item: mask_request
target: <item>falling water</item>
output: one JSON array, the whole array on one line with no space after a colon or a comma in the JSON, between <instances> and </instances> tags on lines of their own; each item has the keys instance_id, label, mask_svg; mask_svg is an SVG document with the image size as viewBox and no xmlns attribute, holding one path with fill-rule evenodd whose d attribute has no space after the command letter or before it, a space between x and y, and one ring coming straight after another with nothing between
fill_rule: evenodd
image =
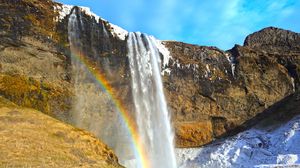
<instances>
[{"instance_id":1,"label":"falling water","mask_svg":"<svg viewBox=\"0 0 300 168\"><path fill-rule=\"evenodd\" d=\"M95 25L92 26L92 32L86 32L84 28L84 22L80 19L83 19L80 12L75 8L74 8L69 18L68 27L68 36L72 55L71 59L72 69L72 76L75 92L75 99L73 103L73 107L71 111L70 122L80 128L88 130L93 133L107 144L111 148L113 149L118 157L121 164L131 165L132 160L134 160L134 152L130 148L132 143L128 132L118 111L115 107L111 99L101 88L93 78L84 64L76 58L79 55L86 57L88 52L92 53L94 58L97 58L105 64L106 72L111 73L108 59L100 57L99 53L93 46L97 47L97 41L100 38L108 38L108 33L104 26L99 26L99 29L103 28L102 32L104 36L100 36L97 32L95 37L91 34L91 44L86 44L83 40L86 34L83 33L93 33L93 31L99 32L96 28L94 29ZM91 45L92 47L91 51L86 51L84 45Z\"/></svg>"},{"instance_id":2,"label":"falling water","mask_svg":"<svg viewBox=\"0 0 300 168\"><path fill-rule=\"evenodd\" d=\"M107 39L109 36L108 32L107 31L105 26L105 22L103 20L102 23L102 27L104 34L104 35Z\"/></svg>"},{"instance_id":3,"label":"falling water","mask_svg":"<svg viewBox=\"0 0 300 168\"><path fill-rule=\"evenodd\" d=\"M160 58L158 49L156 45L156 40L154 37L139 33L129 33L127 44L128 46L128 54L132 79L132 89L135 107L136 109L136 116L140 138L146 149L150 162L152 168L176 168L176 163L173 142L173 135L164 94L160 70Z\"/></svg>"},{"instance_id":4,"label":"falling water","mask_svg":"<svg viewBox=\"0 0 300 168\"><path fill-rule=\"evenodd\" d=\"M139 33L130 33L127 41L128 49L128 55L132 79L132 90L134 101L137 122L140 139L146 148L147 156L152 168L175 168L176 164L173 143L173 135L168 114L167 106L163 91L160 66L160 59L159 54L154 37L149 36ZM71 58L73 73L73 78L75 86L75 94L76 100L72 112L72 123L81 128L86 129L94 133L99 137L115 151L121 164L123 164L129 168L142 168L137 159L140 156L135 156L134 149L130 149L132 143L119 115L111 108L105 107L111 103L108 96L103 92L91 78L85 66L79 60ZM88 32L85 31L81 13L74 8L69 18L68 28L70 47L72 53L84 55L89 52L85 49L86 42L82 40ZM101 38L109 38L108 33L103 23L101 25L103 36L96 34L96 36L91 36L92 40L90 46L97 47L96 39ZM100 56L95 47L89 53L94 53L92 57L97 58L104 62L109 60L98 57ZM107 72L111 72L108 68Z\"/></svg>"},{"instance_id":5,"label":"falling water","mask_svg":"<svg viewBox=\"0 0 300 168\"><path fill-rule=\"evenodd\" d=\"M68 24L68 36L70 44L70 48L71 52L74 52L77 47L80 51L82 47L82 45L81 41L76 39L80 39L79 33L79 24L81 23L82 26L82 21L78 23L78 20L75 8L70 16ZM85 111L84 109L86 108L84 102L86 102L86 98L88 98L84 95L82 96L76 96L76 103L74 103L71 116L71 122L77 126L82 128L83 127L83 122L85 114L84 115ZM73 81L75 85L75 95L80 95L82 91L84 86L81 85L81 81L84 81L87 76L87 74L85 71L83 66L77 61L71 57L72 68L72 72L73 76L74 76Z\"/></svg>"}]
</instances>

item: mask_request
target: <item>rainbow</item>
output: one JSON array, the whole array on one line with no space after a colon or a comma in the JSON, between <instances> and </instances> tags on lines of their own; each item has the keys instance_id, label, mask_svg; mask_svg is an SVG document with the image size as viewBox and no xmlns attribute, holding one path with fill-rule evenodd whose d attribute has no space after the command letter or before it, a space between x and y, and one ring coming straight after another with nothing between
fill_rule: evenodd
<instances>
[{"instance_id":1,"label":"rainbow","mask_svg":"<svg viewBox=\"0 0 300 168\"><path fill-rule=\"evenodd\" d=\"M150 168L151 166L148 158L147 157L147 153L145 150L144 146L141 142L139 136L137 126L135 121L131 116L126 109L126 107L122 102L117 96L115 89L109 84L108 80L106 80L104 73L102 73L100 69L95 66L83 53L73 48L70 50L72 51L71 56L82 64L89 72L95 79L100 86L109 96L113 102L117 110L121 115L124 122L131 136L133 144L134 151L139 165L144 168Z\"/></svg>"}]
</instances>

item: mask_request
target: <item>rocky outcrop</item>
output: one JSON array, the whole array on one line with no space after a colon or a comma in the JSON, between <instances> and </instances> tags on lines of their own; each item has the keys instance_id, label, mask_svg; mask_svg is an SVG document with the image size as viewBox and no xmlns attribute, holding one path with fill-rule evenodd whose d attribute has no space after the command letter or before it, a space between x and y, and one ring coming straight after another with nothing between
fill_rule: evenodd
<instances>
[{"instance_id":1,"label":"rocky outcrop","mask_svg":"<svg viewBox=\"0 0 300 168\"><path fill-rule=\"evenodd\" d=\"M207 47L188 44L172 41L163 42L170 52L171 56L169 60L161 54L165 64L162 67L164 85L170 111L176 134L176 142L178 147L194 147L203 145L211 142L215 139L229 134L235 129L264 111L276 102L299 90L300 57L299 40L300 34L276 28L267 28L246 37L244 46L235 45L231 50L223 51L215 47ZM120 38L116 32L116 27L106 21L91 15L86 11L77 7L68 7L67 12L62 14L62 9L66 6L50 1L8 0L1 0L0 5L1 13L0 26L0 72L3 77L0 78L0 94L16 104L37 109L62 120L70 122L71 104L73 100L74 84L68 38L68 20L70 16L70 12L74 12L79 20L81 48L85 56L99 68L111 86L117 90L117 97L126 105L128 110L132 110L132 103L130 83L130 74L127 56L126 38ZM90 86L86 92L96 93ZM104 107L91 112L100 113ZM83 126L86 130L92 130L87 126ZM13 86L12 81L17 81ZM105 101L100 105L105 106ZM11 82L7 82L8 77ZM21 90L22 94L17 93Z\"/></svg>"},{"instance_id":2,"label":"rocky outcrop","mask_svg":"<svg viewBox=\"0 0 300 168\"><path fill-rule=\"evenodd\" d=\"M300 34L294 32L281 29L273 27L269 27L263 29L248 36L247 37L244 42L244 46L249 47L255 49L262 50L268 52L285 54L288 53L298 53L299 55L300 47Z\"/></svg>"},{"instance_id":3,"label":"rocky outcrop","mask_svg":"<svg viewBox=\"0 0 300 168\"><path fill-rule=\"evenodd\" d=\"M286 30L281 29L272 27L269 27L261 30L250 35L245 39L244 46L259 50L265 52L272 53L277 60L277 62L284 66L288 70L289 74L294 80L296 89L299 89L300 77L299 71L300 71L299 63L300 41L300 33L297 33Z\"/></svg>"},{"instance_id":4,"label":"rocky outcrop","mask_svg":"<svg viewBox=\"0 0 300 168\"><path fill-rule=\"evenodd\" d=\"M262 32L255 33L246 38L245 46L241 46L237 45L228 51L222 51L213 47L204 47L176 42L172 42L166 41L165 44L170 50L172 57L169 61L168 66L164 67L166 72L164 78L164 83L176 130L176 142L179 147L193 147L202 145L211 142L214 138L222 137L228 134L237 127L261 113L273 104L298 90L299 86L299 65L300 55L296 43L289 42L283 43L286 37L273 33L274 28L266 28ZM284 30L278 29L274 30L295 38L300 38L299 34ZM284 50L277 47L277 41L281 41L280 47L286 48L290 47L289 52L279 53L274 50ZM276 39L273 44L267 39L272 38ZM265 45L265 41L269 42L269 48ZM265 33L270 34L266 37ZM201 124L206 126L199 127Z\"/></svg>"},{"instance_id":5,"label":"rocky outcrop","mask_svg":"<svg viewBox=\"0 0 300 168\"><path fill-rule=\"evenodd\" d=\"M118 164L118 160L114 153L104 144L91 134L85 131L77 129L45 115L38 111L32 109L19 107L4 98L0 97L0 165L4 167L75 167L92 167L115 168L123 167Z\"/></svg>"}]
</instances>

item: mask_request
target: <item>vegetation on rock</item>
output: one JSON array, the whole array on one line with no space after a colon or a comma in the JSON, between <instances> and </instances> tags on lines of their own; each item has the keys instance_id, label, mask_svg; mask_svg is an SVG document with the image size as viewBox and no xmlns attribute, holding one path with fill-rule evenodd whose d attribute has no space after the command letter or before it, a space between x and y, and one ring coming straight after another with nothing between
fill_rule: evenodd
<instances>
[{"instance_id":1,"label":"vegetation on rock","mask_svg":"<svg viewBox=\"0 0 300 168\"><path fill-rule=\"evenodd\" d=\"M0 94L6 98L17 104L21 106L26 107L34 108L52 116L67 115L62 113L69 111L71 108L71 93L67 89L63 89L59 86L51 85L50 83L37 81L35 79L17 75L13 76L5 75L0 75Z\"/></svg>"}]
</instances>

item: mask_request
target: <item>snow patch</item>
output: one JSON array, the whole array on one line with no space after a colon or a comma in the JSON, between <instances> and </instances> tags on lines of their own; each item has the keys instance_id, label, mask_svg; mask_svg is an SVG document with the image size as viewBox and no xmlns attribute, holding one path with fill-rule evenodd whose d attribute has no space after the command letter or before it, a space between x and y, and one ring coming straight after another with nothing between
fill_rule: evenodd
<instances>
[{"instance_id":1,"label":"snow patch","mask_svg":"<svg viewBox=\"0 0 300 168\"><path fill-rule=\"evenodd\" d=\"M177 59L176 60L175 62L174 60L173 67L176 63L176 68L181 68L181 65Z\"/></svg>"},{"instance_id":2,"label":"snow patch","mask_svg":"<svg viewBox=\"0 0 300 168\"><path fill-rule=\"evenodd\" d=\"M295 164L298 160L298 155L292 154L289 154L285 155L278 155L277 160L277 164L283 164L288 165Z\"/></svg>"},{"instance_id":3,"label":"snow patch","mask_svg":"<svg viewBox=\"0 0 300 168\"><path fill-rule=\"evenodd\" d=\"M172 59L174 58L170 55L166 57L165 56L164 54L163 67L164 68L166 68L162 71L162 75L164 75L164 72L168 72L167 73L170 74L169 72L171 72L172 68L183 69L185 69L193 71L193 73L198 80L199 76L196 72L198 72L199 68L199 65L197 64L181 64L179 60L177 59ZM170 60L172 60L172 64L170 66ZM167 54L169 53L164 53Z\"/></svg>"},{"instance_id":4,"label":"snow patch","mask_svg":"<svg viewBox=\"0 0 300 168\"><path fill-rule=\"evenodd\" d=\"M112 28L112 31L114 36L119 38L121 40L125 40L127 35L128 35L128 31L127 31L120 27L116 25L109 23Z\"/></svg>"},{"instance_id":5,"label":"snow patch","mask_svg":"<svg viewBox=\"0 0 300 168\"><path fill-rule=\"evenodd\" d=\"M75 6L69 5L64 5L60 6L58 5L54 7L54 10L59 12L59 16L57 20L57 21L61 21L63 19L68 15L70 14L72 9ZM127 35L128 35L128 31L127 31L120 27L116 25L109 23L108 23L112 29L111 31L114 37L118 37L121 40L125 40ZM79 6L82 12L89 16L94 17L97 23L99 23L100 20L105 21L107 21L106 20L98 16L98 15L91 11L91 10L89 7Z\"/></svg>"},{"instance_id":6,"label":"snow patch","mask_svg":"<svg viewBox=\"0 0 300 168\"><path fill-rule=\"evenodd\" d=\"M122 28L118 26L108 22L108 23L112 29L111 30L112 34L114 37L118 37L121 40L125 40L127 35L128 35L128 31L127 31ZM106 21L106 20L100 17L91 11L90 8L86 7L80 7L87 15L95 17L95 18L98 24L101 18L101 20Z\"/></svg>"},{"instance_id":7,"label":"snow patch","mask_svg":"<svg viewBox=\"0 0 300 168\"><path fill-rule=\"evenodd\" d=\"M235 58L227 53L225 53L225 55L227 59L228 60L230 65L231 65L232 75L235 76L236 62Z\"/></svg>"},{"instance_id":8,"label":"snow patch","mask_svg":"<svg viewBox=\"0 0 300 168\"><path fill-rule=\"evenodd\" d=\"M114 37L118 37L121 40L125 40L127 35L128 35L128 31L127 31L122 28L118 26L108 22L108 23L112 29L111 30L112 34ZM106 21L106 20L100 17L91 11L90 8L86 7L80 7L84 13L90 16L95 17L95 18L98 24L101 18L101 20Z\"/></svg>"},{"instance_id":9,"label":"snow patch","mask_svg":"<svg viewBox=\"0 0 300 168\"><path fill-rule=\"evenodd\" d=\"M295 166L300 167L300 116L297 116L289 122L276 129L263 129L253 128L220 142L216 142L203 148L185 149L177 149L178 164L180 168L217 167L223 168L228 167L242 167L246 168L255 167L260 167Z\"/></svg>"},{"instance_id":10,"label":"snow patch","mask_svg":"<svg viewBox=\"0 0 300 168\"><path fill-rule=\"evenodd\" d=\"M99 16L94 13L93 13L89 7L80 6L82 12L83 12L87 15L94 17L97 23L99 22L100 18Z\"/></svg>"},{"instance_id":11,"label":"snow patch","mask_svg":"<svg viewBox=\"0 0 300 168\"><path fill-rule=\"evenodd\" d=\"M164 75L166 72L169 76L171 73L171 69L169 68L165 68L167 69L162 70L161 74Z\"/></svg>"},{"instance_id":12,"label":"snow patch","mask_svg":"<svg viewBox=\"0 0 300 168\"><path fill-rule=\"evenodd\" d=\"M61 21L63 19L68 15L70 14L72 9L74 6L72 5L61 5L63 6L56 5L58 6L54 6L54 10L58 12L59 14L57 21Z\"/></svg>"},{"instance_id":13,"label":"snow patch","mask_svg":"<svg viewBox=\"0 0 300 168\"><path fill-rule=\"evenodd\" d=\"M66 16L70 14L72 9L73 9L74 6L72 5L67 5L63 4L61 7L60 5L54 6L54 10L59 12L59 16L58 21L60 21L66 17ZM87 16L88 15L95 18L98 23L100 18L100 17L96 15L96 14L91 11L89 7L79 6L79 7L83 13L84 12Z\"/></svg>"}]
</instances>

